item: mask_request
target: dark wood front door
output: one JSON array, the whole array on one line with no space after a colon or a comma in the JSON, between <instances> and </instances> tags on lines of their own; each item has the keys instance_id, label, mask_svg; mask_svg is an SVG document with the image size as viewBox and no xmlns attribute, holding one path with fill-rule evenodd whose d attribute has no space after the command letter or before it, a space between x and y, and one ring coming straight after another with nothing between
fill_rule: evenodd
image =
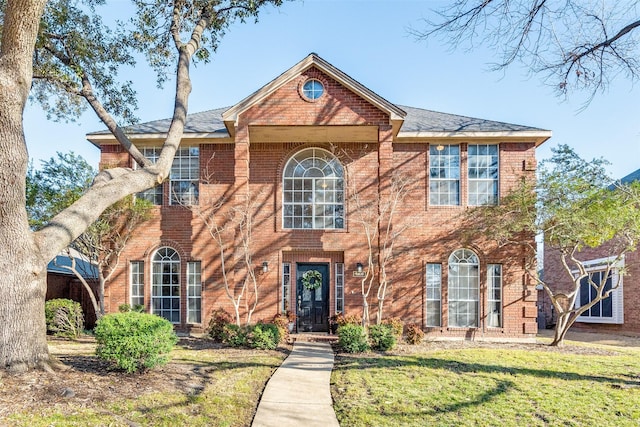
<instances>
[{"instance_id":1,"label":"dark wood front door","mask_svg":"<svg viewBox=\"0 0 640 427\"><path fill-rule=\"evenodd\" d=\"M329 303L329 264L314 264L298 263L296 275L297 289L297 308L298 332L328 332ZM321 276L320 285L317 289L309 289L305 287L303 278L306 272L313 281L317 280L318 275L316 272Z\"/></svg>"}]
</instances>

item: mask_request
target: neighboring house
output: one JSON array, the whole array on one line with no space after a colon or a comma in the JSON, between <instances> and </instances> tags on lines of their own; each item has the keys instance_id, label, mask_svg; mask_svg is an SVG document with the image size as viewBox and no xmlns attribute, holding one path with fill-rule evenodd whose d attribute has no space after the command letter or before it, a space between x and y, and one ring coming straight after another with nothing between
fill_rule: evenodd
<instances>
[{"instance_id":1,"label":"neighboring house","mask_svg":"<svg viewBox=\"0 0 640 427\"><path fill-rule=\"evenodd\" d=\"M599 302L582 315L574 325L576 329L587 330L597 332L608 332L640 334L640 314L636 308L637 301L640 301L640 251L628 252L622 261L614 269L611 277L605 279L604 274L607 261L611 259L612 255L606 244L601 247L583 250L579 255L579 259L585 261L595 283L601 284L601 280L607 280L605 290L619 282L618 288L613 291L610 297ZM562 266L559 258L552 249L545 247L544 258L544 277L547 282L554 285L555 289L570 289L571 283L568 275ZM543 291L539 291L539 311L544 323L550 327L555 324L557 316L548 297ZM593 300L592 289L586 282L580 288L576 304L579 307ZM620 180L623 184L640 180L640 168ZM623 267L626 274L621 275Z\"/></svg>"},{"instance_id":2,"label":"neighboring house","mask_svg":"<svg viewBox=\"0 0 640 427\"><path fill-rule=\"evenodd\" d=\"M47 270L47 287L46 300L62 298L70 299L81 304L84 315L85 327L91 328L95 325L96 315L94 308L86 289L74 273L66 267L70 267L72 263L70 256L65 253L61 253L48 263ZM98 277L96 266L90 263L80 254L74 251L70 254L75 258L76 267L97 295Z\"/></svg>"},{"instance_id":3,"label":"neighboring house","mask_svg":"<svg viewBox=\"0 0 640 427\"><path fill-rule=\"evenodd\" d=\"M393 173L411 176L410 190L396 217L395 228L411 227L397 238L389 273L391 281L383 314L419 324L430 336L505 339L533 337L537 333L535 285L526 276L519 250L500 248L468 233L461 225L460 215L470 206L495 202L522 178L535 176L535 149L552 135L547 130L394 105L313 53L232 107L190 114L169 180L142 195L158 205L154 216L131 241L122 257L122 267L107 287L106 307L114 312L121 303L144 304L147 310L170 319L180 330L206 329L211 311L219 307L234 312L223 288L219 251L195 211L183 207L184 203L203 210L224 199L221 210L242 206L248 193L258 207L253 211L252 256L259 286L259 303L252 320L269 319L277 313L295 311L300 331L328 331L328 318L338 312L362 314L360 268L367 269L368 245L358 220L362 206L373 207L388 194ZM129 127L126 132L147 157L155 160L171 120L160 120ZM132 160L108 131L90 133L87 138L101 149L101 164L134 167ZM237 290L246 274L239 262L241 242L237 233L229 233L227 244L237 252L227 254L227 275ZM302 275L312 269L321 275L321 287L312 291L303 286ZM375 322L375 289L368 301Z\"/></svg>"}]
</instances>

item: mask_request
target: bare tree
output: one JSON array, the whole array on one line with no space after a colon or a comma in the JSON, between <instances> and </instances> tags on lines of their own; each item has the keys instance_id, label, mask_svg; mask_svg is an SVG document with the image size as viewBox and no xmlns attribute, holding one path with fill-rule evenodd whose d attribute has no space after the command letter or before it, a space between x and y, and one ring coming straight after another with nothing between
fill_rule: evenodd
<instances>
[{"instance_id":1,"label":"bare tree","mask_svg":"<svg viewBox=\"0 0 640 427\"><path fill-rule=\"evenodd\" d=\"M253 225L253 216L256 211L261 194L252 194L247 183L242 194L239 198L240 202L234 205L233 198L222 195L213 200L204 201L196 205L183 205L194 213L202 222L217 247L219 256L219 265L222 282L226 295L233 305L235 321L239 327L242 323L242 316L241 307L244 307L245 324L250 324L252 316L259 302L259 285L253 261L254 248L252 235ZM203 184L215 184L214 172L207 167L203 179ZM212 157L209 162L211 165Z\"/></svg>"},{"instance_id":2,"label":"bare tree","mask_svg":"<svg viewBox=\"0 0 640 427\"><path fill-rule=\"evenodd\" d=\"M396 254L394 250L395 244L400 236L416 223L407 217L402 223L397 221L396 217L414 179L399 170L395 170L391 175L388 188L381 188L377 191L365 196L359 187L349 165L345 169L345 179L349 193L348 198L351 208L351 220L361 227L367 246L367 263L363 271L364 275L361 279L361 293L363 300L363 309L362 322L365 327L370 324L370 301L371 292L375 290L377 303L377 311L376 324L381 322L390 279L389 269ZM344 164L352 164L352 159L347 152L343 151L340 156L349 160Z\"/></svg>"},{"instance_id":3,"label":"bare tree","mask_svg":"<svg viewBox=\"0 0 640 427\"><path fill-rule=\"evenodd\" d=\"M571 89L586 90L589 94L588 103L599 90L604 90L612 80L621 75L635 82L640 70L638 29L640 25L640 3L636 0L628 0L612 2L589 2L569 0L537 0L531 1L491 0L456 0L436 12L439 18L426 21L426 28L410 30L418 39L423 40L439 36L448 42L453 48L481 45L489 46L502 57L493 69L502 69L517 61L521 62L534 73L540 73L546 82L554 86L558 93L564 95Z\"/></svg>"}]
</instances>

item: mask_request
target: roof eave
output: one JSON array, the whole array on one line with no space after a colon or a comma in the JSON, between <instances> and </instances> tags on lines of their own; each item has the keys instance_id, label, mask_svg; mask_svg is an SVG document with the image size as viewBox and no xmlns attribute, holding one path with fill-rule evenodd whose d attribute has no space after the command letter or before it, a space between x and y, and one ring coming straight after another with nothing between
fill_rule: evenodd
<instances>
[{"instance_id":1,"label":"roof eave","mask_svg":"<svg viewBox=\"0 0 640 427\"><path fill-rule=\"evenodd\" d=\"M513 141L521 141L523 140L535 142L535 146L538 147L546 141L551 138L553 132L544 130L533 130L529 131L439 131L399 131L396 139L409 140L449 139L485 139L489 138Z\"/></svg>"}]
</instances>

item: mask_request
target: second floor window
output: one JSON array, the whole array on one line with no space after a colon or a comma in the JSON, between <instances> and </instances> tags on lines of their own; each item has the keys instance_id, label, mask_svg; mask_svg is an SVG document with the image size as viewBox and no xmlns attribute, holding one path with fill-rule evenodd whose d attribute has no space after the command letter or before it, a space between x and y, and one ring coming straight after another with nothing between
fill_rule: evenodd
<instances>
[{"instance_id":1,"label":"second floor window","mask_svg":"<svg viewBox=\"0 0 640 427\"><path fill-rule=\"evenodd\" d=\"M199 187L199 147L180 147L176 153L171 168L169 180L170 205L194 205L198 203ZM148 200L155 205L162 205L163 201L163 185L159 185L138 194L138 197ZM140 150L144 156L154 163L158 160L161 151L161 147L142 147Z\"/></svg>"},{"instance_id":2,"label":"second floor window","mask_svg":"<svg viewBox=\"0 0 640 427\"><path fill-rule=\"evenodd\" d=\"M301 151L294 155L286 164L283 175L283 228L294 229L344 229L344 183L343 168L339 160L328 151L317 148L309 148Z\"/></svg>"},{"instance_id":3,"label":"second floor window","mask_svg":"<svg viewBox=\"0 0 640 427\"><path fill-rule=\"evenodd\" d=\"M460 150L458 145L430 145L429 200L430 205L460 205Z\"/></svg>"},{"instance_id":4,"label":"second floor window","mask_svg":"<svg viewBox=\"0 0 640 427\"><path fill-rule=\"evenodd\" d=\"M482 205L495 205L498 201L498 145L481 145L468 145L468 204L473 206Z\"/></svg>"}]
</instances>

